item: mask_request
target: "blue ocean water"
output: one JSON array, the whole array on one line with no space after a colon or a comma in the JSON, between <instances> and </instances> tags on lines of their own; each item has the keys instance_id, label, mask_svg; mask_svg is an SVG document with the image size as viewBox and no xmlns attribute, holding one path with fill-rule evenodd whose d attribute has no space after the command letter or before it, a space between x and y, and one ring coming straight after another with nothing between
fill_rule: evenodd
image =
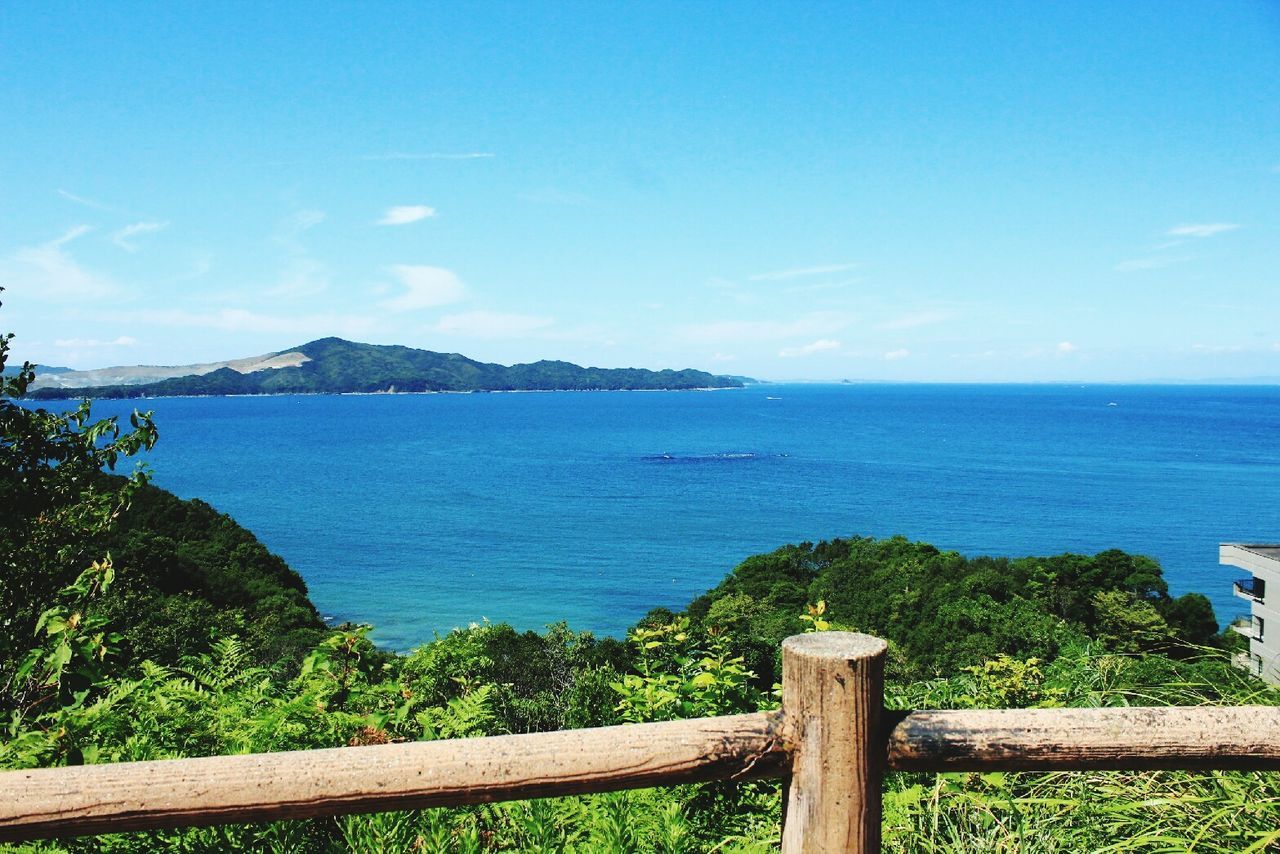
<instances>
[{"instance_id":1,"label":"blue ocean water","mask_svg":"<svg viewBox=\"0 0 1280 854\"><path fill-rule=\"evenodd\" d=\"M1195 590L1209 595L1223 621L1245 605L1230 595L1231 571L1215 563L1219 540L1280 540L1280 387L773 385L718 392L316 396L152 400L162 439L150 457L156 483L184 497L201 497L251 529L303 575L319 608L328 616L373 623L378 642L406 650L448 628L486 619L533 629L565 619L573 628L618 635L653 606L680 607L717 582L744 557L787 543L844 536L901 534L965 553L1015 556L1121 548L1158 558L1175 594ZM128 413L131 403L104 400L94 406L97 414Z\"/></svg>"}]
</instances>

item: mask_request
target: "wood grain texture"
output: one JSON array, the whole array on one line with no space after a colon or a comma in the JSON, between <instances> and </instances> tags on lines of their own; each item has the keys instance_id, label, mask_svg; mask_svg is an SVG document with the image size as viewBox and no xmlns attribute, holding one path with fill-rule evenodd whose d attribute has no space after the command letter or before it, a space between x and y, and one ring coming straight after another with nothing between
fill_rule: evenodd
<instances>
[{"instance_id":1,"label":"wood grain texture","mask_svg":"<svg viewBox=\"0 0 1280 854\"><path fill-rule=\"evenodd\" d=\"M880 720L883 710L883 673L886 642L868 635L842 632L820 632L787 638L783 644L783 733L793 758L784 804L782 851L786 854L878 851L880 846L881 794L885 758Z\"/></svg>"},{"instance_id":2,"label":"wood grain texture","mask_svg":"<svg viewBox=\"0 0 1280 854\"><path fill-rule=\"evenodd\" d=\"M874 850L879 829L880 775L884 767L914 771L1223 769L1280 770L1280 708L1267 706L882 712L881 686L884 642L865 636L821 632L784 643L784 713L763 713L683 721L488 738L20 771L0 772L0 842L168 827L299 818L564 795L694 782L788 777L783 845L787 851Z\"/></svg>"},{"instance_id":3,"label":"wood grain texture","mask_svg":"<svg viewBox=\"0 0 1280 854\"><path fill-rule=\"evenodd\" d=\"M1141 707L1085 709L1037 709L889 712L888 765L894 769L919 771L1227 769L1280 771L1280 708L1269 706L1237 707Z\"/></svg>"},{"instance_id":4,"label":"wood grain texture","mask_svg":"<svg viewBox=\"0 0 1280 854\"><path fill-rule=\"evenodd\" d=\"M788 759L781 742L776 714L759 713L715 718L485 738L17 771L0 773L0 842L168 827L315 817L351 813L468 804L706 781L782 776Z\"/></svg>"}]
</instances>

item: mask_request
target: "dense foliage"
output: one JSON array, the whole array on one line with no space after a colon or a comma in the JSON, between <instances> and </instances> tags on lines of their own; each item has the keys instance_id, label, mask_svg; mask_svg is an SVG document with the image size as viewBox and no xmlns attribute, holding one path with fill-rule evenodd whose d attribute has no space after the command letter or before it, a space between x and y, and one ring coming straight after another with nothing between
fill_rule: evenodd
<instances>
[{"instance_id":1,"label":"dense foliage","mask_svg":"<svg viewBox=\"0 0 1280 854\"><path fill-rule=\"evenodd\" d=\"M687 613L697 624L734 626L741 652L767 680L777 677L772 664L782 638L804 630L806 606L822 601L827 622L887 638L892 645L891 674L904 680L950 673L1001 655L1052 659L1066 646L1092 638L1104 639L1114 651L1161 652L1175 656L1217 642L1218 627L1210 602L1200 593L1171 598L1156 561L1114 550L1091 556L1069 554L1013 560L987 557L970 558L900 537L884 540L857 537L785 547L746 559L718 587L692 602Z\"/></svg>"},{"instance_id":2,"label":"dense foliage","mask_svg":"<svg viewBox=\"0 0 1280 854\"><path fill-rule=\"evenodd\" d=\"M847 539L787 547L748 559L683 614L654 611L622 641L594 638L558 624L539 634L487 623L449 632L402 657L382 652L367 640L367 627L322 628L297 576L231 520L199 502L183 502L132 477L103 477L101 470L156 441L149 417L137 415L132 431L90 419L87 406L63 417L0 400L0 488L7 507L2 533L4 647L0 649L0 769L449 738L726 714L774 707L778 639L790 633L849 627L879 633L893 642L888 701L894 707L987 707L1280 702L1280 695L1228 666L1207 601L1169 598L1157 563L1119 552L1014 560L970 559L904 540ZM891 774L885 793L885 847L890 851L1270 850L1280 843L1280 782L1275 774L1110 773L1077 774ZM26 851L190 851L763 851L777 845L781 798L777 783L696 786L454 809L106 836L25 846ZM6 396L21 395L28 371L5 383Z\"/></svg>"},{"instance_id":3,"label":"dense foliage","mask_svg":"<svg viewBox=\"0 0 1280 854\"><path fill-rule=\"evenodd\" d=\"M213 640L236 635L254 664L270 664L300 661L327 633L299 575L232 519L199 500L186 501L148 484L134 491L127 507L101 542L117 566L114 583L101 602L101 611L122 634L121 651L127 661L151 660L163 664L176 664L183 656L205 651Z\"/></svg>"},{"instance_id":4,"label":"dense foliage","mask_svg":"<svg viewBox=\"0 0 1280 854\"><path fill-rule=\"evenodd\" d=\"M23 395L34 377L33 366L25 363L18 371L0 378L0 532L0 715L20 705L32 690L16 672L46 609L53 605L60 590L73 584L88 565L101 565L109 573L110 559L101 544L132 496L147 481L141 470L124 479L104 478L103 470L113 469L121 459L153 445L157 434L149 416L134 413L131 431L123 432L115 419L91 420L87 402L64 414L24 408L12 400ZM0 369L7 365L11 335L0 336Z\"/></svg>"},{"instance_id":5,"label":"dense foliage","mask_svg":"<svg viewBox=\"0 0 1280 854\"><path fill-rule=\"evenodd\" d=\"M298 366L241 373L227 366L208 373L136 385L115 385L86 388L45 387L32 390L33 399L78 398L135 398L159 396L196 395L460 391L561 390L644 390L742 387L742 380L690 369L653 371L633 368L616 369L586 368L563 361L546 361L508 366L478 362L463 356L396 346L360 344L337 338L324 338L281 353L301 353L310 359Z\"/></svg>"}]
</instances>

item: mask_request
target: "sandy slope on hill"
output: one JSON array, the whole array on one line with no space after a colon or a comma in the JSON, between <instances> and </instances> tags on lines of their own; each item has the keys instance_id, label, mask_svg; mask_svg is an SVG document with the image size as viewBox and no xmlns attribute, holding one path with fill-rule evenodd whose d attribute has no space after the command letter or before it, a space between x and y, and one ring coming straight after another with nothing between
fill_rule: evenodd
<instances>
[{"instance_id":1,"label":"sandy slope on hill","mask_svg":"<svg viewBox=\"0 0 1280 854\"><path fill-rule=\"evenodd\" d=\"M244 373L299 366L311 359L299 351L288 352L210 363L180 366L121 366L81 371L74 371L52 374L38 374L34 387L76 388L115 385L138 385L173 378L207 374L222 368L229 368Z\"/></svg>"}]
</instances>

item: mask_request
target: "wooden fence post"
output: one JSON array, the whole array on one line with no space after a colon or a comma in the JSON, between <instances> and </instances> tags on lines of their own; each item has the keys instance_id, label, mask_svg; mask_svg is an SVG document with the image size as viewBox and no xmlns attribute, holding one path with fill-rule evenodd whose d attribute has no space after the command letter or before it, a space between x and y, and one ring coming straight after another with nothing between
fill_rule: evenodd
<instances>
[{"instance_id":1,"label":"wooden fence post","mask_svg":"<svg viewBox=\"0 0 1280 854\"><path fill-rule=\"evenodd\" d=\"M784 796L782 843L783 854L833 854L837 852L878 852L880 848L881 788L887 752L880 731L883 703L884 641L868 635L844 632L820 632L788 637L783 643L783 731L794 760Z\"/></svg>"}]
</instances>

